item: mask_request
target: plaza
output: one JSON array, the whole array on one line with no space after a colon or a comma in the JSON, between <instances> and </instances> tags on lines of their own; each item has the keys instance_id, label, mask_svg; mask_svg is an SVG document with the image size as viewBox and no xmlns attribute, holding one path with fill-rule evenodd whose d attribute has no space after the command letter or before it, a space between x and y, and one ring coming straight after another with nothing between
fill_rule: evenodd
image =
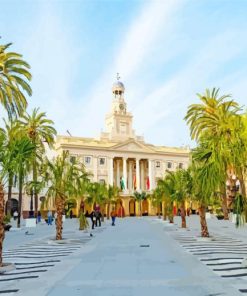
<instances>
[{"instance_id":1,"label":"plaza","mask_svg":"<svg viewBox=\"0 0 247 296\"><path fill-rule=\"evenodd\" d=\"M63 0L0 0L0 272L0 294L31 296L148 296L152 295L181 296L235 296L247 294L247 118L246 100L247 2L239 0L232 1L154 0L82 0L77 1Z\"/></svg>"},{"instance_id":2,"label":"plaza","mask_svg":"<svg viewBox=\"0 0 247 296\"><path fill-rule=\"evenodd\" d=\"M55 229L44 224L39 225L33 229L28 229L29 235L25 235L26 229L6 233L4 256L5 262L16 262L16 270L1 275L0 292L9 295L31 295L35 292L36 296L57 295L115 295L134 296L155 294L167 294L177 296L193 295L197 296L212 295L244 295L247 291L246 268L242 268L240 264L247 255L247 240L245 234L246 228L235 231L234 224L228 221L218 221L215 217L208 220L210 229L215 240L210 242L197 240L199 233L198 215L188 216L188 230L179 228L180 217L175 218L175 225L170 225L162 220L155 217L129 218L117 219L116 226L112 227L108 220L95 230L84 232L78 231L78 219L67 219L64 225L64 238L71 241L65 244L57 244L51 243ZM91 231L93 236L88 235Z\"/></svg>"}]
</instances>

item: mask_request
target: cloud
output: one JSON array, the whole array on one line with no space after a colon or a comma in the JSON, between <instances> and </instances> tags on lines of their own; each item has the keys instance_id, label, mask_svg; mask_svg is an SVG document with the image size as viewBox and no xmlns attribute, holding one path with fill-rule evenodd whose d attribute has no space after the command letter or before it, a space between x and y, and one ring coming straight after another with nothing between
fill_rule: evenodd
<instances>
[{"instance_id":1,"label":"cloud","mask_svg":"<svg viewBox=\"0 0 247 296\"><path fill-rule=\"evenodd\" d=\"M197 92L203 92L207 87L211 87L225 85L223 82L225 73L221 72L225 65L232 61L240 54L246 50L246 47L239 46L238 42L239 34L234 31L228 31L215 36L208 40L206 46L204 45L198 50L196 55L192 59L187 62L187 66L182 68L180 71L173 73L173 77L163 82L160 87L153 92L142 98L142 103L137 106L134 111L137 130L141 133L151 134L155 130L155 134L152 138L156 142L170 145L175 142L179 142L178 145L191 143L188 137L188 129L183 119L188 105L195 101ZM220 70L221 77L217 80L219 85L214 85L211 78ZM173 137L165 137L169 134L173 134ZM143 114L147 114L144 121ZM235 79L235 84L238 82Z\"/></svg>"},{"instance_id":2,"label":"cloud","mask_svg":"<svg viewBox=\"0 0 247 296\"><path fill-rule=\"evenodd\" d=\"M176 12L186 1L172 0L167 1L148 1L141 10L139 15L135 17L133 22L126 31L119 33L119 48L117 48L113 62L106 71L104 71L102 75L93 87L91 91L86 95L89 101L87 104L83 102L84 106L80 119L75 119L76 124L72 124L75 126L88 127L84 132L88 135L96 134L99 129L103 124L103 119L106 112L110 110L111 98L110 93L110 89L116 72L119 72L127 84L136 73L139 72L145 60L152 56L152 51L161 37L164 38L169 31L169 26L167 25L171 20ZM78 134L82 131L78 128L74 128L75 133ZM131 100L131 95L128 99L129 103Z\"/></svg>"},{"instance_id":3,"label":"cloud","mask_svg":"<svg viewBox=\"0 0 247 296\"><path fill-rule=\"evenodd\" d=\"M79 55L79 50L73 46L72 34L70 34L69 29L65 30L62 20L59 15L55 3L45 1L41 3L40 10L35 21L32 25L33 27L32 32L23 46L22 52L25 52L25 56L32 67L33 78L31 83L33 90L33 95L29 102L29 110L35 107L40 107L42 111L47 111L47 115L55 121L57 127L63 125L63 119L67 116L71 103L71 90L73 87L73 81L75 76L74 66Z\"/></svg>"}]
</instances>

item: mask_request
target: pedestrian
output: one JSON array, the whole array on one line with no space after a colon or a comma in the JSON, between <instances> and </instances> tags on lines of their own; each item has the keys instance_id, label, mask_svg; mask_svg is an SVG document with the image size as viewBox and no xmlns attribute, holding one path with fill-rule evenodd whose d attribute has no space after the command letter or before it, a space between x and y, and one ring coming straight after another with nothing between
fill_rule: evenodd
<instances>
[{"instance_id":1,"label":"pedestrian","mask_svg":"<svg viewBox=\"0 0 247 296\"><path fill-rule=\"evenodd\" d=\"M42 212L38 211L37 218L37 223L41 222L41 213Z\"/></svg>"},{"instance_id":2,"label":"pedestrian","mask_svg":"<svg viewBox=\"0 0 247 296\"><path fill-rule=\"evenodd\" d=\"M100 211L99 210L95 212L96 218L96 227L99 227L97 226L101 227L101 217L102 215Z\"/></svg>"},{"instance_id":3,"label":"pedestrian","mask_svg":"<svg viewBox=\"0 0 247 296\"><path fill-rule=\"evenodd\" d=\"M96 215L94 210L93 210L90 215L90 216L92 223L92 229L94 229L94 227L96 224Z\"/></svg>"},{"instance_id":4,"label":"pedestrian","mask_svg":"<svg viewBox=\"0 0 247 296\"><path fill-rule=\"evenodd\" d=\"M48 218L48 225L52 225L52 213L49 209L47 216Z\"/></svg>"},{"instance_id":5,"label":"pedestrian","mask_svg":"<svg viewBox=\"0 0 247 296\"><path fill-rule=\"evenodd\" d=\"M111 212L112 226L115 226L115 220L117 215L115 210L114 208Z\"/></svg>"},{"instance_id":6,"label":"pedestrian","mask_svg":"<svg viewBox=\"0 0 247 296\"><path fill-rule=\"evenodd\" d=\"M73 217L73 213L71 209L70 211L70 219L74 218Z\"/></svg>"},{"instance_id":7,"label":"pedestrian","mask_svg":"<svg viewBox=\"0 0 247 296\"><path fill-rule=\"evenodd\" d=\"M18 213L16 209L13 214L14 218L14 220L16 220L18 216Z\"/></svg>"}]
</instances>

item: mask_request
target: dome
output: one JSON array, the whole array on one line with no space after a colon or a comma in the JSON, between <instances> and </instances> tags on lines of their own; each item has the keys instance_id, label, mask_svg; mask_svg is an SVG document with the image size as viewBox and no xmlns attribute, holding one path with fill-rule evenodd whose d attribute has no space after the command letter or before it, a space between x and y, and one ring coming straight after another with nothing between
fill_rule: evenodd
<instances>
[{"instance_id":1,"label":"dome","mask_svg":"<svg viewBox=\"0 0 247 296\"><path fill-rule=\"evenodd\" d=\"M124 84L122 82L118 81L116 81L115 83L114 81L112 88L112 92L115 94L119 94L124 93L125 89Z\"/></svg>"}]
</instances>

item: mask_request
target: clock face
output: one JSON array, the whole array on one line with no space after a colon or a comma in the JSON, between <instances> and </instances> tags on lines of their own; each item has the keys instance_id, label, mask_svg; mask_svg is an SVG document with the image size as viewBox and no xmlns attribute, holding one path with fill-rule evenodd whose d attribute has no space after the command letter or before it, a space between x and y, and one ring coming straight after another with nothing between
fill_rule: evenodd
<instances>
[{"instance_id":1,"label":"clock face","mask_svg":"<svg viewBox=\"0 0 247 296\"><path fill-rule=\"evenodd\" d=\"M120 104L119 106L120 110L124 110L124 104Z\"/></svg>"}]
</instances>

